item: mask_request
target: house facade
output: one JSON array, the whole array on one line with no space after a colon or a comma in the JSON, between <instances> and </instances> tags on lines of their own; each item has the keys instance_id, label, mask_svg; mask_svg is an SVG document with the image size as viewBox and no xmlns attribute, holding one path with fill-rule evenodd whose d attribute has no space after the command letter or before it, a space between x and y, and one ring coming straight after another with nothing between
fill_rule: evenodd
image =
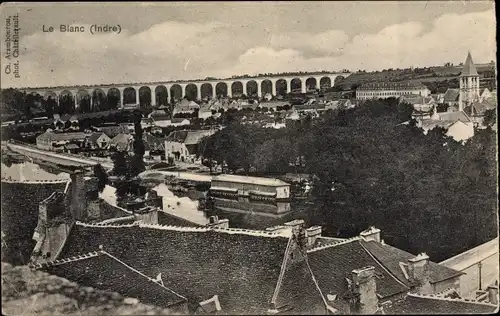
<instances>
[{"instance_id":1,"label":"house facade","mask_svg":"<svg viewBox=\"0 0 500 316\"><path fill-rule=\"evenodd\" d=\"M271 200L286 200L290 198L290 184L287 183L278 179L270 178L252 177L232 175L224 175L226 174L213 177L210 189L210 194L216 196L232 196L236 197L240 196L254 198L254 199Z\"/></svg>"},{"instance_id":2,"label":"house facade","mask_svg":"<svg viewBox=\"0 0 500 316\"><path fill-rule=\"evenodd\" d=\"M382 98L382 99L394 97L394 98L398 98L405 95L417 95L427 97L430 95L430 90L424 85L420 83L404 82L388 82L384 83L370 83L361 85L356 91L356 99L360 100L377 99Z\"/></svg>"},{"instance_id":3,"label":"house facade","mask_svg":"<svg viewBox=\"0 0 500 316\"><path fill-rule=\"evenodd\" d=\"M80 147L84 146L84 144L87 138L91 135L86 133L81 132L59 133L55 133L51 131L47 131L36 138L36 144L37 148L50 151L62 152L65 150L63 146L70 144L75 144Z\"/></svg>"}]
</instances>

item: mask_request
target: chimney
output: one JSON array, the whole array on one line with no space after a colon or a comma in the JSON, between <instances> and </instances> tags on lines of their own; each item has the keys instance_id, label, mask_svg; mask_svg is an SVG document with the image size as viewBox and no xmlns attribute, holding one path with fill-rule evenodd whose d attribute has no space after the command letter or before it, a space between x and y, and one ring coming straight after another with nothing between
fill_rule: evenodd
<instances>
[{"instance_id":1,"label":"chimney","mask_svg":"<svg viewBox=\"0 0 500 316\"><path fill-rule=\"evenodd\" d=\"M487 289L488 295L488 299L491 304L493 304L497 305L498 303L498 282L495 282L495 285L490 285Z\"/></svg>"},{"instance_id":2,"label":"chimney","mask_svg":"<svg viewBox=\"0 0 500 316\"><path fill-rule=\"evenodd\" d=\"M205 226L209 227L220 228L224 229L229 228L229 220L227 219L219 219L218 216L210 216L209 219L209 223Z\"/></svg>"},{"instance_id":3,"label":"chimney","mask_svg":"<svg viewBox=\"0 0 500 316\"><path fill-rule=\"evenodd\" d=\"M430 285L429 280L428 270L429 264L429 256L425 253L421 253L415 257L408 260L408 274L411 280L419 283L421 287L421 294L427 294L426 287Z\"/></svg>"},{"instance_id":4,"label":"chimney","mask_svg":"<svg viewBox=\"0 0 500 316\"><path fill-rule=\"evenodd\" d=\"M366 230L360 233L360 236L366 241L372 241L381 242L380 235L380 229L378 229L373 226L371 226Z\"/></svg>"},{"instance_id":5,"label":"chimney","mask_svg":"<svg viewBox=\"0 0 500 316\"><path fill-rule=\"evenodd\" d=\"M158 224L158 209L155 207L151 206L147 206L133 211L136 220L141 221L146 224Z\"/></svg>"},{"instance_id":6,"label":"chimney","mask_svg":"<svg viewBox=\"0 0 500 316\"><path fill-rule=\"evenodd\" d=\"M292 229L293 234L297 236L303 230L304 224L304 220L298 219L283 224L284 226Z\"/></svg>"},{"instance_id":7,"label":"chimney","mask_svg":"<svg viewBox=\"0 0 500 316\"><path fill-rule=\"evenodd\" d=\"M312 226L306 229L307 246L308 248L312 247L315 243L318 237L320 237L322 232L322 227L320 226Z\"/></svg>"},{"instance_id":8,"label":"chimney","mask_svg":"<svg viewBox=\"0 0 500 316\"><path fill-rule=\"evenodd\" d=\"M360 314L374 314L378 309L378 298L376 292L375 268L373 266L370 266L359 269L352 270L352 281L351 290L357 298L355 305L351 310L356 312Z\"/></svg>"}]
</instances>

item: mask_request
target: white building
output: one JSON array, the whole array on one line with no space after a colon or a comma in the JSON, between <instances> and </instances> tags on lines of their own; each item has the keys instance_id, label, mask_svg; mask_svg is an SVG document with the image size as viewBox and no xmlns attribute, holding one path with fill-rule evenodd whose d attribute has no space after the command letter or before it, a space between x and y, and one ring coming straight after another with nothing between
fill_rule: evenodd
<instances>
[{"instance_id":1,"label":"white building","mask_svg":"<svg viewBox=\"0 0 500 316\"><path fill-rule=\"evenodd\" d=\"M388 82L384 83L372 83L364 84L356 90L356 99L363 100L395 97L396 98L407 95L416 95L426 97L430 96L430 90L424 85L420 83L404 82Z\"/></svg>"},{"instance_id":2,"label":"white building","mask_svg":"<svg viewBox=\"0 0 500 316\"><path fill-rule=\"evenodd\" d=\"M278 179L246 176L230 175L223 174L212 178L210 193L213 195L228 195L236 197L241 196L252 197L258 199L288 199L290 196L290 184Z\"/></svg>"},{"instance_id":3,"label":"white building","mask_svg":"<svg viewBox=\"0 0 500 316\"><path fill-rule=\"evenodd\" d=\"M440 127L447 130L446 135L451 137L458 142L464 141L474 136L474 124L470 117L463 111L437 113L436 108L434 108L434 112L430 119L422 119L418 121L417 126L423 129L425 135L426 133L436 127Z\"/></svg>"}]
</instances>

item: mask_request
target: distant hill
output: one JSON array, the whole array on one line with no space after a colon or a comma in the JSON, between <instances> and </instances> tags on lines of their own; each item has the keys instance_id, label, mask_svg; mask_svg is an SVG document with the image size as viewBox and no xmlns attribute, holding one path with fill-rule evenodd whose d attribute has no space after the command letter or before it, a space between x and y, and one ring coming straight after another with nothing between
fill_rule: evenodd
<instances>
[{"instance_id":1,"label":"distant hill","mask_svg":"<svg viewBox=\"0 0 500 316\"><path fill-rule=\"evenodd\" d=\"M357 72L348 77L339 84L339 87L346 90L356 89L359 85L372 82L393 81L418 81L424 83L430 82L451 81L459 76L462 69L462 65L458 65L454 66L438 66L418 68L396 69L390 69L372 72ZM486 63L484 64L476 64L477 69L482 81L494 81L495 77L495 63Z\"/></svg>"}]
</instances>

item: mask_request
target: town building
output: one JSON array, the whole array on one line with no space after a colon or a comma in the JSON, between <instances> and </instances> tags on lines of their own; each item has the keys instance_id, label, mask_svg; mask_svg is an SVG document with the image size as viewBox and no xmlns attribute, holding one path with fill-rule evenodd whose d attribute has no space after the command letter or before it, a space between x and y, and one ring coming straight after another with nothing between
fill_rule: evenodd
<instances>
[{"instance_id":1,"label":"town building","mask_svg":"<svg viewBox=\"0 0 500 316\"><path fill-rule=\"evenodd\" d=\"M210 136L216 133L218 131L215 129L206 130L188 131L190 130L175 131L168 135L165 140L165 153L167 160L169 157L175 161L189 162L193 162L196 158L197 155L201 153L203 149L198 147L204 137Z\"/></svg>"},{"instance_id":2,"label":"town building","mask_svg":"<svg viewBox=\"0 0 500 316\"><path fill-rule=\"evenodd\" d=\"M107 135L111 139L120 134L128 134L130 130L126 127L118 125L112 125L110 126L102 126L94 127L95 131L97 132L101 132Z\"/></svg>"},{"instance_id":3,"label":"town building","mask_svg":"<svg viewBox=\"0 0 500 316\"><path fill-rule=\"evenodd\" d=\"M363 100L384 98L392 98L390 97L398 98L405 95L417 95L427 97L430 95L430 90L424 85L420 83L408 82L386 82L382 83L369 83L361 85L356 91L356 99Z\"/></svg>"},{"instance_id":4,"label":"town building","mask_svg":"<svg viewBox=\"0 0 500 316\"><path fill-rule=\"evenodd\" d=\"M111 150L122 151L129 151L129 148L133 139L133 136L127 133L122 133L115 136L115 137L110 140L108 148Z\"/></svg>"},{"instance_id":5,"label":"town building","mask_svg":"<svg viewBox=\"0 0 500 316\"><path fill-rule=\"evenodd\" d=\"M477 71L476 67L473 62L470 52L468 54L459 79L460 88L459 89L459 94L458 111L463 111L464 109L480 99L480 86L479 75Z\"/></svg>"},{"instance_id":6,"label":"town building","mask_svg":"<svg viewBox=\"0 0 500 316\"><path fill-rule=\"evenodd\" d=\"M429 119L421 119L417 120L417 126L423 129L425 135L426 133L436 127L444 128L446 131L446 135L452 137L456 141L460 142L465 141L474 136L474 123L470 117L463 111L450 112L446 112L438 113L435 107L433 113Z\"/></svg>"},{"instance_id":7,"label":"town building","mask_svg":"<svg viewBox=\"0 0 500 316\"><path fill-rule=\"evenodd\" d=\"M489 286L494 286L499 280L499 241L498 237L492 240L438 263L441 265L463 273L460 278L460 291L461 297L469 299L476 299L481 295L485 295Z\"/></svg>"},{"instance_id":8,"label":"town building","mask_svg":"<svg viewBox=\"0 0 500 316\"><path fill-rule=\"evenodd\" d=\"M95 132L90 135L87 139L87 147L93 149L106 149L110 143L111 142L111 138L106 135L105 133L101 132Z\"/></svg>"},{"instance_id":9,"label":"town building","mask_svg":"<svg viewBox=\"0 0 500 316\"><path fill-rule=\"evenodd\" d=\"M90 135L90 134L82 132L58 133L49 130L44 133L40 135L36 138L36 145L39 149L51 151L62 152L65 150L64 147L65 145L74 144L79 147L83 147L86 140Z\"/></svg>"},{"instance_id":10,"label":"town building","mask_svg":"<svg viewBox=\"0 0 500 316\"><path fill-rule=\"evenodd\" d=\"M188 99L184 99L178 103L174 106L173 113L172 113L174 117L176 114L185 113L193 113L198 110L200 109L200 107L197 103L193 101L189 101Z\"/></svg>"},{"instance_id":11,"label":"town building","mask_svg":"<svg viewBox=\"0 0 500 316\"><path fill-rule=\"evenodd\" d=\"M271 178L255 177L222 174L218 176L213 177L209 193L214 196L249 197L253 199L274 200L286 200L290 198L290 184L278 179Z\"/></svg>"}]
</instances>

